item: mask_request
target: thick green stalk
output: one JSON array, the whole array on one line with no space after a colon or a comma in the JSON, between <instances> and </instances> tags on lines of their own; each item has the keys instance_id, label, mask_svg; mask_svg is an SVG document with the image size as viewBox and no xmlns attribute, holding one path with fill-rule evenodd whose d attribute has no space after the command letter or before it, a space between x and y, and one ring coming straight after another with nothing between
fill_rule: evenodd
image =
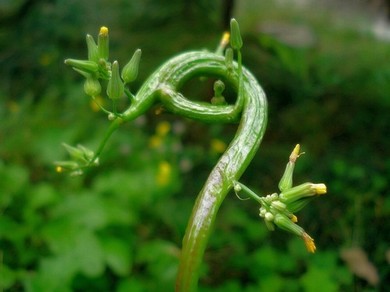
<instances>
[{"instance_id":1,"label":"thick green stalk","mask_svg":"<svg viewBox=\"0 0 390 292\"><path fill-rule=\"evenodd\" d=\"M212 171L197 199L184 237L176 286L176 291L195 291L197 287L199 269L208 240L219 208L226 195L232 187L234 181L238 180L252 159L259 146L265 130L267 119L267 105L265 95L259 84L249 71L243 69L243 88L239 90L239 77L236 72L229 72L226 68L224 58L213 53L201 52L191 52L177 56L166 63L155 72L144 84L135 97L132 106L121 116L125 120L130 120L146 111L155 101L161 101L167 109L177 114L194 119L210 122L237 122L240 118L240 124L233 140ZM214 76L225 80L236 89L239 95L235 104L223 106L191 101L185 98L178 90L187 80L199 75Z\"/></svg>"},{"instance_id":2,"label":"thick green stalk","mask_svg":"<svg viewBox=\"0 0 390 292\"><path fill-rule=\"evenodd\" d=\"M267 104L264 92L250 72L240 65L241 56L238 51L239 63L232 63L228 68L224 57L213 53L205 52L189 52L177 56L168 61L152 74L132 99L130 107L123 114L111 113L109 116L113 121L92 160L91 164L96 161L110 136L123 123L134 119L143 114L156 103L161 103L167 110L182 116L206 122L227 123L240 122L236 135L210 174L195 203L184 237L176 285L176 291L183 291L187 292L196 290L199 276L199 270L210 234L215 221L218 210L225 197L248 166L259 146L265 130L267 121ZM180 93L180 89L186 81L197 76L216 77L233 87L238 96L236 102L232 105L214 105L210 103L191 101Z\"/></svg>"}]
</instances>

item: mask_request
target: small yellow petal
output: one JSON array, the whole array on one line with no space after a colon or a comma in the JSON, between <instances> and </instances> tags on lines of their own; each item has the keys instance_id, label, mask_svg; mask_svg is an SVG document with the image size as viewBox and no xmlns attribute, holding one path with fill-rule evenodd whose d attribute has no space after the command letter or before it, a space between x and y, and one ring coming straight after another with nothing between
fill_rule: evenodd
<instances>
[{"instance_id":1,"label":"small yellow petal","mask_svg":"<svg viewBox=\"0 0 390 292\"><path fill-rule=\"evenodd\" d=\"M63 172L63 168L60 166L56 166L55 170L56 170L57 173L62 173Z\"/></svg>"},{"instance_id":2,"label":"small yellow petal","mask_svg":"<svg viewBox=\"0 0 390 292\"><path fill-rule=\"evenodd\" d=\"M317 195L319 195L326 194L327 190L327 188L325 184L321 183L319 184L313 184L312 187L315 191Z\"/></svg>"},{"instance_id":3,"label":"small yellow petal","mask_svg":"<svg viewBox=\"0 0 390 292\"><path fill-rule=\"evenodd\" d=\"M290 218L293 223L299 222L298 221L298 219L296 215L292 215L292 217Z\"/></svg>"},{"instance_id":4,"label":"small yellow petal","mask_svg":"<svg viewBox=\"0 0 390 292\"><path fill-rule=\"evenodd\" d=\"M225 46L229 43L230 39L230 34L229 32L225 32L222 37L220 44L223 47L227 47Z\"/></svg>"},{"instance_id":5,"label":"small yellow petal","mask_svg":"<svg viewBox=\"0 0 390 292\"><path fill-rule=\"evenodd\" d=\"M166 161L162 161L159 165L156 179L159 186L167 186L171 179L172 168L171 165L167 162Z\"/></svg>"},{"instance_id":6,"label":"small yellow petal","mask_svg":"<svg viewBox=\"0 0 390 292\"><path fill-rule=\"evenodd\" d=\"M108 28L104 26L103 25L100 29L99 33L100 35L107 36L108 34Z\"/></svg>"},{"instance_id":7,"label":"small yellow petal","mask_svg":"<svg viewBox=\"0 0 390 292\"><path fill-rule=\"evenodd\" d=\"M314 243L314 239L309 236L305 231L302 236L303 239L305 244L308 251L308 252L313 253L315 252L316 248L315 244Z\"/></svg>"}]
</instances>

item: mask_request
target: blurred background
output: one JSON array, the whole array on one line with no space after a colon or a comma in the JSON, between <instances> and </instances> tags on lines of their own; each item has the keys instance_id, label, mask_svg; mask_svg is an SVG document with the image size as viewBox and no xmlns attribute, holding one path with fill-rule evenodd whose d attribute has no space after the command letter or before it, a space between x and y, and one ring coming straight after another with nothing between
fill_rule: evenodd
<instances>
[{"instance_id":1,"label":"blurred background","mask_svg":"<svg viewBox=\"0 0 390 292\"><path fill-rule=\"evenodd\" d=\"M138 47L143 51L139 77L131 88L134 93L146 78L165 60L186 50L215 49L232 16L239 21L244 39L243 62L255 75L267 94L269 102L269 123L264 140L254 160L241 180L260 194L274 193L294 144L300 143L305 154L297 161L295 184L310 181L327 183L329 194L315 200L299 214L300 224L316 240L317 252L313 255L307 253L301 239L281 231L269 232L258 216L258 206L252 201L240 201L232 192L223 204L205 256L199 291L383 291L389 286L390 270L390 197L388 193L390 174L390 48L389 1L369 0L332 1L296 0L261 1L257 0L146 0L142 1L116 0L2 0L0 7L0 291L173 291L181 242L192 205L208 174L235 133L236 125L207 125L151 110L148 114L122 127L113 137L101 158L101 166L78 178L55 173L54 161L69 159L60 143L81 144L95 149L108 125L106 115L96 109L84 93L82 77L62 63L65 58L86 58L85 33L96 36L101 25L110 28L110 58L124 65ZM208 101L212 95L212 82L191 81L183 90L187 95Z\"/></svg>"}]
</instances>

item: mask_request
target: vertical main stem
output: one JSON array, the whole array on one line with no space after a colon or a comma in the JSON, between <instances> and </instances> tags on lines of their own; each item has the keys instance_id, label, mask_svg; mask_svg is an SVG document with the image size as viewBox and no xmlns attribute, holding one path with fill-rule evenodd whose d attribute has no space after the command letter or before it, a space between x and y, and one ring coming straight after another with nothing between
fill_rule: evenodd
<instances>
[{"instance_id":1,"label":"vertical main stem","mask_svg":"<svg viewBox=\"0 0 390 292\"><path fill-rule=\"evenodd\" d=\"M239 92L243 95L243 110L241 116L241 120L235 137L212 171L206 183L200 193L193 209L185 234L176 285L176 292L191 292L196 291L197 287L200 267L206 247L209 238L220 206L222 202L233 185L233 182L238 180L251 161L259 146L265 130L267 121L267 105L264 93L261 88L253 77L248 71L244 70L243 87Z\"/></svg>"},{"instance_id":2,"label":"vertical main stem","mask_svg":"<svg viewBox=\"0 0 390 292\"><path fill-rule=\"evenodd\" d=\"M196 291L199 274L199 270L203 257L204 252L213 227L218 210L220 206L231 186L228 183L222 176L223 170L216 167L209 176L208 180L199 195L196 202L190 219L187 227L186 234L183 240L183 248L176 285L176 291L184 291L188 292L192 291Z\"/></svg>"}]
</instances>

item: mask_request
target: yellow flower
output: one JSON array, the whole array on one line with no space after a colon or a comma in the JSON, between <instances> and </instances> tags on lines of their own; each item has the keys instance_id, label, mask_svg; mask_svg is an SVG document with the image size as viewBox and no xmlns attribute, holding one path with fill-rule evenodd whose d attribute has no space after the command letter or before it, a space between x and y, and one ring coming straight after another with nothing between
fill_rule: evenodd
<instances>
[{"instance_id":1,"label":"yellow flower","mask_svg":"<svg viewBox=\"0 0 390 292\"><path fill-rule=\"evenodd\" d=\"M227 146L222 140L218 139L212 139L210 145L212 151L216 153L222 153L226 150Z\"/></svg>"},{"instance_id":2,"label":"yellow flower","mask_svg":"<svg viewBox=\"0 0 390 292\"><path fill-rule=\"evenodd\" d=\"M163 140L160 136L154 135L149 139L149 147L154 149L159 148L162 144Z\"/></svg>"},{"instance_id":3,"label":"yellow flower","mask_svg":"<svg viewBox=\"0 0 390 292\"><path fill-rule=\"evenodd\" d=\"M103 36L107 36L108 34L108 28L104 26L103 25L100 29L99 34Z\"/></svg>"},{"instance_id":4,"label":"yellow flower","mask_svg":"<svg viewBox=\"0 0 390 292\"><path fill-rule=\"evenodd\" d=\"M299 222L298 221L298 220L297 216L293 214L291 218L290 218L293 223Z\"/></svg>"},{"instance_id":5,"label":"yellow flower","mask_svg":"<svg viewBox=\"0 0 390 292\"><path fill-rule=\"evenodd\" d=\"M312 187L315 191L317 195L319 195L326 194L327 192L327 188L325 184L321 183L319 184L313 184Z\"/></svg>"},{"instance_id":6,"label":"yellow flower","mask_svg":"<svg viewBox=\"0 0 390 292\"><path fill-rule=\"evenodd\" d=\"M158 166L157 176L156 177L157 185L161 186L165 186L170 182L171 178L172 168L170 164L166 161L162 161Z\"/></svg>"},{"instance_id":7,"label":"yellow flower","mask_svg":"<svg viewBox=\"0 0 390 292\"><path fill-rule=\"evenodd\" d=\"M315 244L314 243L314 239L309 236L305 231L302 236L303 239L305 244L308 251L308 252L313 253L315 252L316 248Z\"/></svg>"},{"instance_id":8,"label":"yellow flower","mask_svg":"<svg viewBox=\"0 0 390 292\"><path fill-rule=\"evenodd\" d=\"M169 122L165 121L161 122L156 126L156 134L161 137L162 137L166 136L169 132L171 127Z\"/></svg>"}]
</instances>

